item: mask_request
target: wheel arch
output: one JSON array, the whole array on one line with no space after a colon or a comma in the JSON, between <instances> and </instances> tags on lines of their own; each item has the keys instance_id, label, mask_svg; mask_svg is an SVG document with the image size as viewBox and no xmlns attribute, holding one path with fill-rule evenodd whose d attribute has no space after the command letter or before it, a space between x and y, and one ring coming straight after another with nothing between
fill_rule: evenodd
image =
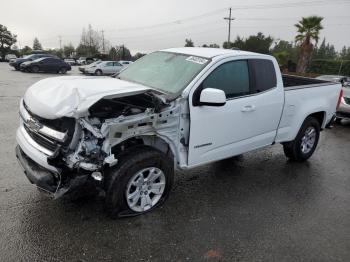
<instances>
[{"instance_id":1,"label":"wheel arch","mask_svg":"<svg viewBox=\"0 0 350 262\"><path fill-rule=\"evenodd\" d=\"M324 125L325 125L326 113L325 111L318 111L320 112L316 112L308 115L305 119L309 117L314 117L319 123L321 129L323 129Z\"/></svg>"},{"instance_id":2,"label":"wheel arch","mask_svg":"<svg viewBox=\"0 0 350 262\"><path fill-rule=\"evenodd\" d=\"M130 137L119 143L112 146L111 148L111 152L113 153L117 153L116 155L120 154L121 151L123 155L131 152L137 147L143 147L141 146L152 148L157 150L163 153L175 161L175 158L176 154L174 146L169 142L165 139L159 136L155 135L142 135L138 136Z\"/></svg>"},{"instance_id":3,"label":"wheel arch","mask_svg":"<svg viewBox=\"0 0 350 262\"><path fill-rule=\"evenodd\" d=\"M320 126L321 131L324 129L326 124L327 118L326 112L322 110L316 110L314 111L309 111L303 114L300 113L296 115L292 115L291 117L285 117L285 120L288 121L288 124L279 128L277 132L277 136L276 137L275 142L282 143L288 142L294 140L306 119L309 117L311 117L315 118L318 122Z\"/></svg>"}]
</instances>

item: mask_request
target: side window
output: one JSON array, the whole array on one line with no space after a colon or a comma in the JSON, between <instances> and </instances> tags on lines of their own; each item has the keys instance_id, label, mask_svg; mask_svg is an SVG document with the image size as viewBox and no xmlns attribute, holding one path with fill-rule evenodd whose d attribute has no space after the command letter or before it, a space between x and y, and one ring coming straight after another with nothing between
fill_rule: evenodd
<instances>
[{"instance_id":1,"label":"side window","mask_svg":"<svg viewBox=\"0 0 350 262\"><path fill-rule=\"evenodd\" d=\"M114 66L122 66L120 63L116 62L114 62Z\"/></svg>"},{"instance_id":2,"label":"side window","mask_svg":"<svg viewBox=\"0 0 350 262\"><path fill-rule=\"evenodd\" d=\"M108 67L109 66L113 66L113 62L108 62L104 65Z\"/></svg>"},{"instance_id":3,"label":"side window","mask_svg":"<svg viewBox=\"0 0 350 262\"><path fill-rule=\"evenodd\" d=\"M225 93L227 98L230 98L249 94L250 90L249 75L248 64L246 60L240 60L238 61L234 61L225 63L216 68L202 83L202 89L209 88L214 88L223 90Z\"/></svg>"},{"instance_id":4,"label":"side window","mask_svg":"<svg viewBox=\"0 0 350 262\"><path fill-rule=\"evenodd\" d=\"M53 64L57 63L60 61L57 59L52 58L48 58L44 60L46 63Z\"/></svg>"},{"instance_id":5,"label":"side window","mask_svg":"<svg viewBox=\"0 0 350 262\"><path fill-rule=\"evenodd\" d=\"M272 61L271 60L261 59L250 59L249 62L250 69L253 76L253 93L257 93L265 91L273 88L276 87L277 83L276 76L276 72Z\"/></svg>"}]
</instances>

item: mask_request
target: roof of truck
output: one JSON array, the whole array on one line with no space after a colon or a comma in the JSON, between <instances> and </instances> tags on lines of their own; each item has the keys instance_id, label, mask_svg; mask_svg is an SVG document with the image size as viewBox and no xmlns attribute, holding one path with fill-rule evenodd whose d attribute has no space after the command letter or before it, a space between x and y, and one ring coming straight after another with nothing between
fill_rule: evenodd
<instances>
[{"instance_id":1,"label":"roof of truck","mask_svg":"<svg viewBox=\"0 0 350 262\"><path fill-rule=\"evenodd\" d=\"M227 54L234 55L261 55L261 54L250 52L238 50L224 49L218 48L214 48L194 47L183 47L179 48L171 48L162 50L160 51L179 53L183 54L196 56L208 58L212 58L216 56L225 55L229 55Z\"/></svg>"}]
</instances>

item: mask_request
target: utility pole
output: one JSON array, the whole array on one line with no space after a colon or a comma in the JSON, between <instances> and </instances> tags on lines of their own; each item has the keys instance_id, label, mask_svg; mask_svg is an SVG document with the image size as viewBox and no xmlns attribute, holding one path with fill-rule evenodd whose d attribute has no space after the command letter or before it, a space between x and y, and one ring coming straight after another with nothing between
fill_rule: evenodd
<instances>
[{"instance_id":1,"label":"utility pole","mask_svg":"<svg viewBox=\"0 0 350 262\"><path fill-rule=\"evenodd\" d=\"M62 49L62 36L60 35L57 37L59 38L60 50Z\"/></svg>"},{"instance_id":2,"label":"utility pole","mask_svg":"<svg viewBox=\"0 0 350 262\"><path fill-rule=\"evenodd\" d=\"M224 19L229 21L228 36L228 46L230 45L230 41L231 27L231 21L235 20L236 19L231 17L232 8L229 8L229 17L224 17Z\"/></svg>"},{"instance_id":3,"label":"utility pole","mask_svg":"<svg viewBox=\"0 0 350 262\"><path fill-rule=\"evenodd\" d=\"M104 30L100 31L102 32L102 40L103 54L105 54L105 45L104 34Z\"/></svg>"}]
</instances>

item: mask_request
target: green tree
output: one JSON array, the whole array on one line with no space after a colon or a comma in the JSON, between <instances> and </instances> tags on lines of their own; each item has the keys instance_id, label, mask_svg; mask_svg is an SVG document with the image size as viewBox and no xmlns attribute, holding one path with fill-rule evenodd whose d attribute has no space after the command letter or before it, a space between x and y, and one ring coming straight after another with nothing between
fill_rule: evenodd
<instances>
[{"instance_id":1,"label":"green tree","mask_svg":"<svg viewBox=\"0 0 350 262\"><path fill-rule=\"evenodd\" d=\"M331 43L326 43L326 39L324 38L320 46L320 47L315 46L314 49L312 59L336 59L337 57L337 53L335 49L334 45L330 44Z\"/></svg>"},{"instance_id":2,"label":"green tree","mask_svg":"<svg viewBox=\"0 0 350 262\"><path fill-rule=\"evenodd\" d=\"M35 37L33 41L33 50L42 50L43 49L42 46L37 37Z\"/></svg>"},{"instance_id":3,"label":"green tree","mask_svg":"<svg viewBox=\"0 0 350 262\"><path fill-rule=\"evenodd\" d=\"M131 60L132 58L130 50L123 45L117 47L117 55L116 60Z\"/></svg>"},{"instance_id":4,"label":"green tree","mask_svg":"<svg viewBox=\"0 0 350 262\"><path fill-rule=\"evenodd\" d=\"M237 48L240 50L255 52L266 54L270 54L270 49L273 42L273 38L270 36L266 36L262 33L260 32L256 35L252 35L245 39L239 36L236 38L234 42L224 42L223 47L227 49Z\"/></svg>"},{"instance_id":5,"label":"green tree","mask_svg":"<svg viewBox=\"0 0 350 262\"><path fill-rule=\"evenodd\" d=\"M289 60L296 63L297 61L298 51L297 47L292 43L294 42L290 42L283 40L279 40L279 41L275 43L275 44L271 50L271 52L275 57L275 54L278 54L283 52L287 52L288 56L288 60Z\"/></svg>"},{"instance_id":6,"label":"green tree","mask_svg":"<svg viewBox=\"0 0 350 262\"><path fill-rule=\"evenodd\" d=\"M339 55L340 59L343 60L350 60L350 47L348 47L344 46L341 51Z\"/></svg>"},{"instance_id":7,"label":"green tree","mask_svg":"<svg viewBox=\"0 0 350 262\"><path fill-rule=\"evenodd\" d=\"M21 50L20 52L22 56L28 55L31 54L32 50L32 48L28 46L24 46Z\"/></svg>"},{"instance_id":8,"label":"green tree","mask_svg":"<svg viewBox=\"0 0 350 262\"><path fill-rule=\"evenodd\" d=\"M273 56L276 58L281 69L284 70L288 68L288 62L290 59L290 54L286 51L279 51L281 52L277 52L273 53Z\"/></svg>"},{"instance_id":9,"label":"green tree","mask_svg":"<svg viewBox=\"0 0 350 262\"><path fill-rule=\"evenodd\" d=\"M146 55L146 54L138 52L132 57L133 62L134 61L135 61L142 57Z\"/></svg>"},{"instance_id":10,"label":"green tree","mask_svg":"<svg viewBox=\"0 0 350 262\"><path fill-rule=\"evenodd\" d=\"M98 31L94 30L91 25L89 25L87 30L83 29L80 42L76 50L76 53L80 56L97 56L102 45L102 38Z\"/></svg>"},{"instance_id":11,"label":"green tree","mask_svg":"<svg viewBox=\"0 0 350 262\"><path fill-rule=\"evenodd\" d=\"M17 36L11 33L7 28L7 27L0 24L0 54L2 59L4 59L6 55L7 54L8 54L11 49L11 46L16 43L17 39L16 40Z\"/></svg>"},{"instance_id":12,"label":"green tree","mask_svg":"<svg viewBox=\"0 0 350 262\"><path fill-rule=\"evenodd\" d=\"M299 46L299 54L296 72L301 73L305 73L308 65L309 65L314 47L313 41L317 44L319 38L319 34L323 27L321 23L324 17L314 16L304 17L295 25L297 29L298 34L296 35L295 39Z\"/></svg>"},{"instance_id":13,"label":"green tree","mask_svg":"<svg viewBox=\"0 0 350 262\"><path fill-rule=\"evenodd\" d=\"M69 45L65 45L63 48L63 53L65 57L70 57L74 54L75 50L74 46L70 43Z\"/></svg>"},{"instance_id":14,"label":"green tree","mask_svg":"<svg viewBox=\"0 0 350 262\"><path fill-rule=\"evenodd\" d=\"M267 36L267 38L263 33L259 32L256 36L251 36L246 39L245 44L245 50L255 52L266 54L269 54L270 52L270 48L273 42L273 38L271 36Z\"/></svg>"},{"instance_id":15,"label":"green tree","mask_svg":"<svg viewBox=\"0 0 350 262\"><path fill-rule=\"evenodd\" d=\"M194 47L194 44L192 40L190 39L185 39L185 47Z\"/></svg>"},{"instance_id":16,"label":"green tree","mask_svg":"<svg viewBox=\"0 0 350 262\"><path fill-rule=\"evenodd\" d=\"M117 51L115 47L112 47L109 52L108 58L112 60L117 60Z\"/></svg>"},{"instance_id":17,"label":"green tree","mask_svg":"<svg viewBox=\"0 0 350 262\"><path fill-rule=\"evenodd\" d=\"M214 43L215 44L211 44L207 45L207 44L202 45L202 47L211 48L220 48L220 46L218 44Z\"/></svg>"}]
</instances>

